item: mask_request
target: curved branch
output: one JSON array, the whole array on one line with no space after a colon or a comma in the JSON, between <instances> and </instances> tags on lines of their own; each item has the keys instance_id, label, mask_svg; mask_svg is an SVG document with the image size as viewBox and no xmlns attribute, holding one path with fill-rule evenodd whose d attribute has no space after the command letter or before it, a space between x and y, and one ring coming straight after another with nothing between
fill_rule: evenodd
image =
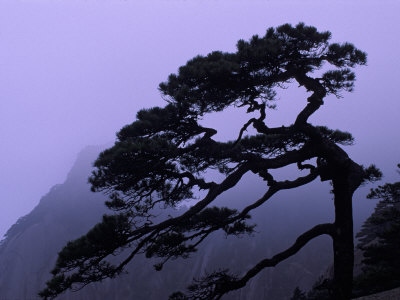
<instances>
[{"instance_id":1,"label":"curved branch","mask_svg":"<svg viewBox=\"0 0 400 300\"><path fill-rule=\"evenodd\" d=\"M298 237L293 245L284 251L277 254L269 259L265 259L260 262L254 267L247 272L245 276L241 278L238 282L244 284L250 279L260 272L263 269L267 267L271 267L275 266L282 261L295 254L301 249L310 241L315 238L321 235L327 234L328 235L333 236L334 232L334 224L330 223L326 223L317 225L308 231L304 233Z\"/></svg>"},{"instance_id":2,"label":"curved branch","mask_svg":"<svg viewBox=\"0 0 400 300\"><path fill-rule=\"evenodd\" d=\"M321 105L323 105L323 99L327 94L326 90L318 80L308 76L305 74L296 74L295 79L300 85L305 87L309 91L313 92L311 96L307 98L308 102L306 106L298 115L295 122L295 125L302 125L306 124L308 119L314 112L318 110Z\"/></svg>"},{"instance_id":3,"label":"curved branch","mask_svg":"<svg viewBox=\"0 0 400 300\"><path fill-rule=\"evenodd\" d=\"M241 129L239 133L239 135L235 142L234 141L233 146L237 145L237 144L241 139L243 135L244 131L246 131L248 127L250 124L255 122L256 120L255 118L251 118L248 122L244 124L244 125Z\"/></svg>"},{"instance_id":4,"label":"curved branch","mask_svg":"<svg viewBox=\"0 0 400 300\"><path fill-rule=\"evenodd\" d=\"M306 184L314 180L319 175L318 168L311 170L310 174L306 175L307 176L300 177L292 181L288 181L288 180L280 182L275 181L265 194L259 199L250 205L244 208L234 219L233 217L233 221L240 219L244 217L252 210L262 205L275 194L279 191L282 190L295 188Z\"/></svg>"},{"instance_id":5,"label":"curved branch","mask_svg":"<svg viewBox=\"0 0 400 300\"><path fill-rule=\"evenodd\" d=\"M242 278L224 284L220 286L216 286L215 295L213 299L219 299L223 295L231 291L239 289L245 286L247 282L265 268L275 266L284 260L297 253L301 249L310 241L315 238L321 235L327 234L328 235L333 236L334 232L334 224L328 223L317 225L308 231L304 233L298 237L293 245L285 250L277 254L271 258L265 259L261 261L247 272Z\"/></svg>"},{"instance_id":6,"label":"curved branch","mask_svg":"<svg viewBox=\"0 0 400 300\"><path fill-rule=\"evenodd\" d=\"M298 115L295 122L295 125L303 125L307 123L309 117L315 112L316 112L323 103L322 98L320 99L313 99L313 101L310 101L306 106Z\"/></svg>"}]
</instances>

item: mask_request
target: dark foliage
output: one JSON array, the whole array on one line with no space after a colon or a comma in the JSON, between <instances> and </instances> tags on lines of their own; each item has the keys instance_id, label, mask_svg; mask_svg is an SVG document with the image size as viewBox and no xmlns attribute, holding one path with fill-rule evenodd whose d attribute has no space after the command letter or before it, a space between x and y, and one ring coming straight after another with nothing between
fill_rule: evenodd
<instances>
[{"instance_id":1,"label":"dark foliage","mask_svg":"<svg viewBox=\"0 0 400 300\"><path fill-rule=\"evenodd\" d=\"M289 299L292 300L307 300L305 293L302 291L301 291L299 287L296 287L291 298Z\"/></svg>"},{"instance_id":2,"label":"dark foliage","mask_svg":"<svg viewBox=\"0 0 400 300\"><path fill-rule=\"evenodd\" d=\"M355 279L355 293L358 295L365 295L395 288L400 286L400 188L400 182L394 183L387 183L375 189L372 189L368 197L374 199L380 199L372 215L366 220L357 236L359 240L359 247L363 252L364 257L363 262L363 273Z\"/></svg>"},{"instance_id":3,"label":"dark foliage","mask_svg":"<svg viewBox=\"0 0 400 300\"><path fill-rule=\"evenodd\" d=\"M68 244L60 253L53 273L54 277L40 295L44 298L52 298L66 289L77 289L89 283L118 275L134 257L141 253L161 259L154 267L159 271L168 260L191 255L202 241L215 231L222 230L228 235L251 234L255 225L248 223L249 213L264 203L280 190L295 188L308 183L320 176L322 180L332 180L335 195L336 223L318 225L301 235L292 246L269 259L262 260L242 276L233 275L227 270L215 272L202 277L189 287L187 294L175 293L171 299L219 299L226 293L240 288L266 267L272 267L299 251L307 242L319 235L328 234L334 239L337 267L335 286L337 299L346 299L351 289L352 257L353 250L351 196L363 180L370 178L337 144L348 145L354 142L350 133L310 124L307 119L324 104L324 98L331 94L341 98L341 91L352 91L355 78L352 67L366 64L366 54L350 44L328 43L332 35L301 23L294 27L288 24L268 29L265 36L253 36L249 41L239 40L235 53L213 52L206 56L198 56L189 61L160 85L160 91L168 104L162 108L158 107L142 110L137 113L137 120L121 129L116 145L100 154L95 163L96 169L90 178L92 190L107 193L110 197L107 206L118 214L106 217L85 236ZM286 87L293 81L310 93L304 108L290 126L270 127L266 120L267 109L275 107L277 89ZM218 196L236 185L247 172L262 177L268 187L264 195L240 211L228 208L211 206ZM201 126L202 118L207 114L224 110L229 107L245 107L250 118L242 127L236 140L226 142L215 140L216 129ZM303 174L293 181L276 181L269 171L287 166L295 163ZM197 203L177 217L154 218L159 208L178 207L190 198ZM214 169L225 178L220 182L208 181L206 173ZM201 200L195 197L197 190L205 191L206 195ZM244 135L250 125L257 133L252 135ZM310 76L316 71L322 74L318 77ZM113 256L113 265L108 261Z\"/></svg>"},{"instance_id":4,"label":"dark foliage","mask_svg":"<svg viewBox=\"0 0 400 300\"><path fill-rule=\"evenodd\" d=\"M305 300L332 300L333 298L333 283L332 279L328 279L321 276L316 282L313 286L311 290L307 293L307 298L306 296Z\"/></svg>"}]
</instances>

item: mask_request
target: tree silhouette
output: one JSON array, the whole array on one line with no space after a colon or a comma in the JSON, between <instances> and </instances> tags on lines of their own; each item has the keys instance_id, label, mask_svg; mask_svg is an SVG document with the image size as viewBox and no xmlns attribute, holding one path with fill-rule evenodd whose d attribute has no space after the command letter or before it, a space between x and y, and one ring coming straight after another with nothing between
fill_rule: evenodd
<instances>
[{"instance_id":1,"label":"tree silhouette","mask_svg":"<svg viewBox=\"0 0 400 300\"><path fill-rule=\"evenodd\" d=\"M394 183L387 183L372 190L367 197L380 200L377 204L373 213L364 223L361 230L357 235L359 242L358 246L363 252L363 272L356 278L355 293L361 296L375 293L395 288L400 286L400 185L399 181Z\"/></svg>"},{"instance_id":2,"label":"tree silhouette","mask_svg":"<svg viewBox=\"0 0 400 300\"><path fill-rule=\"evenodd\" d=\"M324 104L324 100L329 94L340 98L343 91L352 91L355 77L350 68L366 64L366 54L350 44L329 43L332 34L301 23L294 27L288 24L275 28L269 28L263 37L253 36L250 41L239 40L234 54L216 51L204 56L196 56L158 86L168 105L138 111L137 120L121 129L117 135L118 139L113 147L101 153L95 163L96 169L90 178L92 190L108 193L111 199L105 205L118 213L107 216L83 237L68 243L60 253L50 281L40 295L44 298L52 298L68 289L78 289L90 283L118 275L131 260L140 253L161 259L154 267L159 271L168 260L191 255L202 241L215 231L222 230L227 235L239 235L253 232L254 226L248 223L251 211L262 205L280 190L291 189L304 185L319 177L332 182L336 217L334 223L318 225L299 236L292 246L270 258L264 259L240 276L230 275L229 270L217 271L195 281L188 289L187 293L176 292L169 299L219 299L228 292L244 287L246 283L265 268L274 266L296 253L313 238L326 234L332 237L334 253L334 297L341 300L350 299L352 287L353 249L352 194L375 169L371 168L367 172L350 158L339 145L350 145L354 141L350 133L310 124L307 120ZM309 93L305 106L298 114L292 125L272 127L267 122L267 110L274 108L277 89L286 88L293 81ZM241 210L212 206L218 196L235 186L247 172L262 177L268 187L264 195ZM214 139L218 130L201 125L202 118L208 114L223 111L229 107L248 109L249 120L242 125L235 140L225 142ZM195 199L196 203L180 215L163 218L153 218L158 207L177 207L188 199ZM269 172L293 164L307 174L294 180L278 181ZM208 175L210 170L217 170L223 178L220 182L212 181ZM196 200L197 190L204 191L205 197ZM244 134L248 131L254 130L254 134ZM311 77L314 72L320 76ZM112 255L113 263L108 260Z\"/></svg>"}]
</instances>

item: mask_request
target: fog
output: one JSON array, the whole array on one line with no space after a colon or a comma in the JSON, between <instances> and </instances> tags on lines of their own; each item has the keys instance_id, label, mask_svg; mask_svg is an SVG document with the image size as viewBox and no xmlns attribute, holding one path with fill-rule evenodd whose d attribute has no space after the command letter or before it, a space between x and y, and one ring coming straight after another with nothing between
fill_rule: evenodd
<instances>
[{"instance_id":1,"label":"fog","mask_svg":"<svg viewBox=\"0 0 400 300\"><path fill-rule=\"evenodd\" d=\"M400 74L399 39L400 24L398 20L399 1L337 1L328 3L320 1L238 1L232 0L210 1L202 0L174 1L92 1L19 1L3 0L0 4L0 157L0 237L20 217L28 213L53 185L63 182L79 151L87 145L101 145L114 141L116 132L124 125L133 121L139 108L165 105L157 89L159 83L193 56L215 50L234 51L238 39L248 39L254 34L263 34L268 27L301 22L332 32L334 41L349 41L368 53L368 66L356 68L357 80L354 93L344 93L342 99L330 98L311 120L315 124L325 125L352 132L357 144L346 149L356 162L366 165L374 162L385 173L384 181L396 180L395 164L400 162L399 144L400 106L398 92ZM304 92L295 88L283 91L279 96L278 109L270 113L270 120L277 125L290 122L305 102ZM355 198L355 215L361 220L374 206L373 202L363 199L369 187L363 187ZM236 116L233 112L221 118L210 117L209 123L220 126L222 136L228 135Z\"/></svg>"}]
</instances>

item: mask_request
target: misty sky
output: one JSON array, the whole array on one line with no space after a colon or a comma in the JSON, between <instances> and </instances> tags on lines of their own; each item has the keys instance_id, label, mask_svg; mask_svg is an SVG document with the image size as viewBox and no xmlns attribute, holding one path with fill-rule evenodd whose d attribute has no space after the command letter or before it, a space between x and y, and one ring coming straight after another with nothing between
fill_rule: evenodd
<instances>
[{"instance_id":1,"label":"misty sky","mask_svg":"<svg viewBox=\"0 0 400 300\"><path fill-rule=\"evenodd\" d=\"M99 0L27 1L1 0L0 8L0 236L20 217L28 213L54 184L63 182L78 152L87 145L101 145L115 140L115 134L123 125L133 121L138 108L165 105L157 89L158 84L193 56L215 50L234 51L236 42L240 38L248 39L254 34L264 34L266 28L289 22L295 24L302 21L321 30L331 30L334 41L349 41L368 53L368 66L356 68L357 80L354 94L343 94L343 99L329 98L311 122L353 132L357 145L347 149L355 161L365 165L375 162L384 172L386 181L397 180L395 166L400 161L399 144L400 80L399 1L325 1L269 1L203 0L125 1ZM278 110L272 113L271 120L289 122L305 102L304 96L297 91L285 91L278 103ZM235 117L210 120L221 125L227 133Z\"/></svg>"}]
</instances>

